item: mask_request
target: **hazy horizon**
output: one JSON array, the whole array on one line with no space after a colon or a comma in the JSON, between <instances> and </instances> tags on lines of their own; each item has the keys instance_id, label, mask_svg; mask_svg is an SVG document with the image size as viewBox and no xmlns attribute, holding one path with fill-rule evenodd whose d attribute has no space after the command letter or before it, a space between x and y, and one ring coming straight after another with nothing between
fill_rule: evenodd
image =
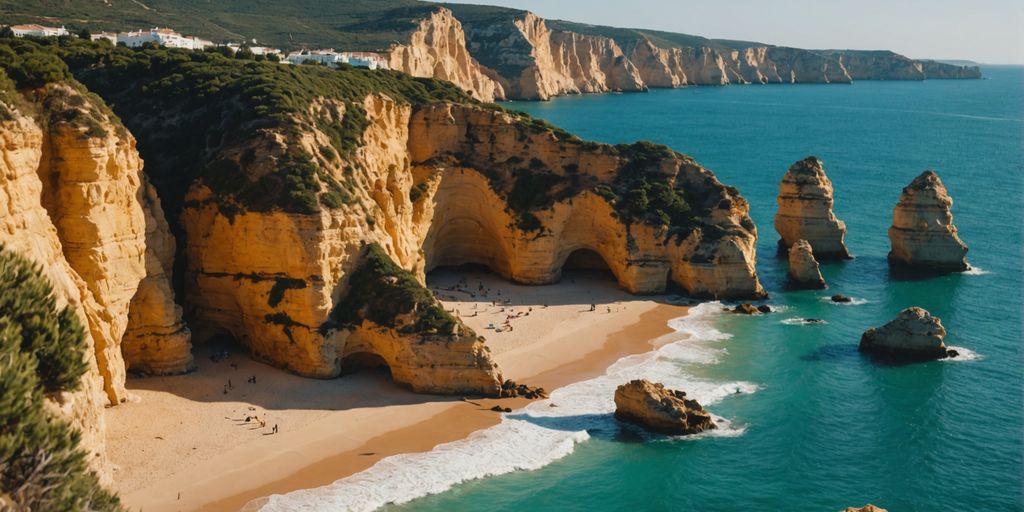
<instances>
[{"instance_id":1,"label":"hazy horizon","mask_svg":"<svg viewBox=\"0 0 1024 512\"><path fill-rule=\"evenodd\" d=\"M783 0L772 3L736 0L688 5L673 0L635 0L624 7L622 2L605 0L447 0L453 3L496 5L532 11L542 17L599 25L678 32L712 38L756 41L776 45L813 49L891 50L912 58L925 59L968 60L989 64L1024 64L1024 2L1005 0L981 0L968 5L952 0L894 2L879 0L820 2L809 0Z\"/></svg>"}]
</instances>

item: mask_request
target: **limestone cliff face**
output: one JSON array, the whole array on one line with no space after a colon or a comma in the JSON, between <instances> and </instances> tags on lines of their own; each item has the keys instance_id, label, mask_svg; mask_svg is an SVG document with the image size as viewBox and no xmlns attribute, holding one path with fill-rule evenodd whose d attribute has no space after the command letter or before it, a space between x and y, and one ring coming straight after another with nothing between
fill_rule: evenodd
<instances>
[{"instance_id":1,"label":"limestone cliff face","mask_svg":"<svg viewBox=\"0 0 1024 512\"><path fill-rule=\"evenodd\" d=\"M754 269L756 236L744 199L686 156L664 156L650 172L661 173L686 191L702 222L685 233L672 234L668 227L625 221L609 199L595 192L596 185L613 183L624 160L611 146L588 144L525 121L512 114L478 106L444 103L412 107L376 95L367 97L364 104L370 122L357 149L339 162L318 157L318 165L339 179L350 179L351 202L313 214L224 210L208 188L198 182L190 191L181 220L186 232L187 283L190 324L200 341L225 332L249 347L255 357L306 376L328 378L340 375L346 363L371 357L387 364L395 381L422 392L498 394L502 379L480 338L458 322L452 332L412 332L409 319L386 325L367 319L341 324L335 319L358 312L344 311L352 278L366 258L368 245L379 246L389 259L423 283L427 271L443 264L482 263L510 280L534 284L556 282L570 256L581 250L597 253L625 289L638 293L662 292L671 280L694 295L725 298L765 296ZM545 175L554 183L550 202L530 206L528 213L516 209L514 178L526 173ZM328 142L327 135L314 130L295 137L275 136L252 142L262 155L283 155L288 147L302 147L309 155ZM246 165L275 165L271 158ZM381 276L381 286L389 285L393 276Z\"/></svg>"},{"instance_id":2,"label":"limestone cliff face","mask_svg":"<svg viewBox=\"0 0 1024 512\"><path fill-rule=\"evenodd\" d=\"M482 72L500 85L508 99L545 100L558 95L618 91L643 91L651 87L677 87L689 85L764 84L773 83L849 83L853 80L922 80L928 78L981 78L978 67L955 66L931 61L917 61L889 51L812 50L757 44L747 46L704 40L704 44L683 45L667 42L663 34L649 34L642 30L596 27L558 22L549 23L532 13L526 11L485 17L473 15L464 21L466 47L471 55L483 65ZM403 64L399 69L417 68L426 76L446 78L448 67L430 75L435 59L428 58L421 64ZM403 52L397 62L418 58L416 53ZM475 95L486 98L491 85L486 83ZM472 80L455 83L471 85Z\"/></svg>"},{"instance_id":3,"label":"limestone cliff face","mask_svg":"<svg viewBox=\"0 0 1024 512\"><path fill-rule=\"evenodd\" d=\"M430 17L419 21L406 43L393 45L385 55L390 68L421 77L431 77L451 81L465 90L478 99L488 102L505 99L505 91L500 84L487 75L487 72L467 50L465 36L461 23L447 9L441 8L432 13Z\"/></svg>"},{"instance_id":4,"label":"limestone cliff face","mask_svg":"<svg viewBox=\"0 0 1024 512\"><path fill-rule=\"evenodd\" d=\"M122 336L141 323L161 327L180 323L180 318L158 308L140 308L131 321L128 309L135 309L140 284L149 280L156 287L163 278L162 304L174 306L164 269L155 261L153 266L147 265L149 239L167 235L166 226L153 222L164 217L142 174L134 139L115 121L72 86L52 84L28 93L15 105L6 105L11 115L3 123L3 157L0 161L0 208L0 243L43 266L61 303L73 305L87 327L89 368L81 391L52 398L56 408L84 432L84 447L98 455L98 469L102 470L103 404L117 404L127 398L124 386L126 362L122 352ZM161 338L160 332L138 333L137 340ZM173 342L183 344L188 352L187 330Z\"/></svg>"},{"instance_id":5,"label":"limestone cliff face","mask_svg":"<svg viewBox=\"0 0 1024 512\"><path fill-rule=\"evenodd\" d=\"M888 260L893 267L907 267L919 270L941 272L961 272L970 268L965 259L968 248L959 237L950 210L953 202L937 173L925 171L903 189L900 199L893 212L893 224L888 231L892 247Z\"/></svg>"},{"instance_id":6,"label":"limestone cliff face","mask_svg":"<svg viewBox=\"0 0 1024 512\"><path fill-rule=\"evenodd\" d=\"M542 18L528 12L505 23L477 27L469 35L471 52L493 71L493 76L502 83L509 98L545 100L558 95L615 91L641 91L647 88L635 65L627 58L617 43L610 38L550 29Z\"/></svg>"},{"instance_id":7,"label":"limestone cliff face","mask_svg":"<svg viewBox=\"0 0 1024 512\"><path fill-rule=\"evenodd\" d=\"M803 239L810 243L814 254L820 259L850 259L844 240L846 230L845 223L837 219L832 211L833 201L833 185L826 175L821 161L814 157L809 157L792 165L783 178L778 197L778 208L775 218L774 225L781 238L779 244L781 250L790 248L797 240Z\"/></svg>"}]
</instances>

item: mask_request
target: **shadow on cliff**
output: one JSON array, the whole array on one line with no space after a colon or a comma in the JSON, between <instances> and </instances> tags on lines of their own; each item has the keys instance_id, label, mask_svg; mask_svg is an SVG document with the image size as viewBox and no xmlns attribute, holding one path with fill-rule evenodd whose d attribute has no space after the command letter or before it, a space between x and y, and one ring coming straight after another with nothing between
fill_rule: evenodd
<instances>
[{"instance_id":1,"label":"shadow on cliff","mask_svg":"<svg viewBox=\"0 0 1024 512\"><path fill-rule=\"evenodd\" d=\"M461 400L459 396L442 396L417 394L391 381L387 370L362 370L334 379L317 379L301 377L252 359L242 346L233 343L217 342L194 347L197 369L190 374L164 377L129 377L126 384L129 392L140 390L168 393L197 402L245 403L271 410L299 409L316 410L338 410L438 402L451 402Z\"/></svg>"}]
</instances>

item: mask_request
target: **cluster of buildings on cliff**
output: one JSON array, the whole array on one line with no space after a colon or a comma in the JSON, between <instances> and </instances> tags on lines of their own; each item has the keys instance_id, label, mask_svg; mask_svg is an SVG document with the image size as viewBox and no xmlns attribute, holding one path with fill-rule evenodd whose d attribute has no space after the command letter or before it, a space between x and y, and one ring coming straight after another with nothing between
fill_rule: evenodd
<instances>
[{"instance_id":1,"label":"cluster of buildings on cliff","mask_svg":"<svg viewBox=\"0 0 1024 512\"><path fill-rule=\"evenodd\" d=\"M250 45L241 45L233 43L217 44L211 41L193 36L185 36L169 28L154 27L148 30L140 30L128 32L103 32L91 33L90 37L93 41L105 39L116 45L122 44L128 47L140 47L147 43L152 43L169 48L179 48L193 50L201 50L211 47L224 47L236 52L244 47L256 55L270 56L275 55L283 64L302 64L310 61L329 66L336 67L342 64L373 69L388 69L387 61L379 54L371 52L338 52L332 49L320 50L303 50L286 54L275 48ZM16 37L54 37L71 35L65 27L50 27L34 24L14 25L9 27Z\"/></svg>"}]
</instances>

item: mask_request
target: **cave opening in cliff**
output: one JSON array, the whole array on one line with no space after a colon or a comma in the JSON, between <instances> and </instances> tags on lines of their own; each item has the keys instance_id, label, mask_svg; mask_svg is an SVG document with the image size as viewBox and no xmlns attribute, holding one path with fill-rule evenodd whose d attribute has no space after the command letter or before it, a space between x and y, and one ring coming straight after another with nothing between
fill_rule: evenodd
<instances>
[{"instance_id":1,"label":"cave opening in cliff","mask_svg":"<svg viewBox=\"0 0 1024 512\"><path fill-rule=\"evenodd\" d=\"M360 372L368 372L377 375L383 376L391 380L391 372L390 368L386 362L380 355L370 352L365 352L352 353L344 356L342 362L341 375L345 376Z\"/></svg>"},{"instance_id":2,"label":"cave opening in cliff","mask_svg":"<svg viewBox=\"0 0 1024 512\"><path fill-rule=\"evenodd\" d=\"M607 262L598 252L587 248L581 248L573 251L567 256L561 268L563 277L575 275L585 275L597 278L615 280L615 276Z\"/></svg>"}]
</instances>

